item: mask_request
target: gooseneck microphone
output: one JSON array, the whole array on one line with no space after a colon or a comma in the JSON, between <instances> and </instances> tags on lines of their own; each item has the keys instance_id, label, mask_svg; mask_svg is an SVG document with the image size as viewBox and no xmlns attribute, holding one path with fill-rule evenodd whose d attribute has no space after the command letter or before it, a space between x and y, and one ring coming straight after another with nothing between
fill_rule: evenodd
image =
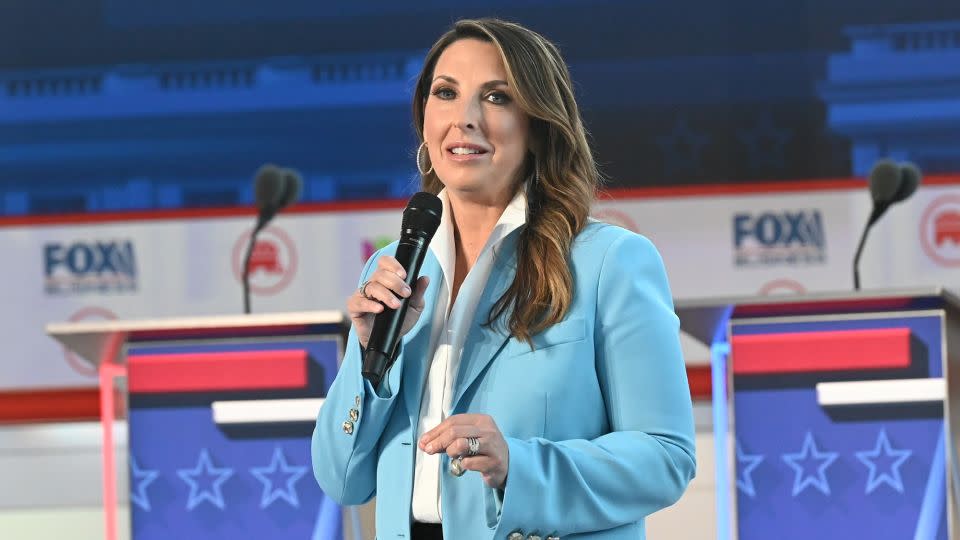
<instances>
[{"instance_id":1,"label":"gooseneck microphone","mask_svg":"<svg viewBox=\"0 0 960 540\"><path fill-rule=\"evenodd\" d=\"M242 264L242 277L244 313L249 315L250 307L249 266L256 242L257 235L275 216L282 209L298 200L302 187L302 180L297 172L291 169L282 168L272 164L266 164L259 168L255 176L254 197L258 212L257 222L250 236Z\"/></svg>"},{"instance_id":2,"label":"gooseneck microphone","mask_svg":"<svg viewBox=\"0 0 960 540\"><path fill-rule=\"evenodd\" d=\"M908 198L916 191L921 179L921 174L918 168L910 163L897 163L888 159L882 159L875 164L869 175L869 186L873 205L872 210L862 234L856 251L853 263L854 290L860 290L859 262L869 230L892 205Z\"/></svg>"},{"instance_id":3,"label":"gooseneck microphone","mask_svg":"<svg viewBox=\"0 0 960 540\"><path fill-rule=\"evenodd\" d=\"M395 257L407 273L405 281L412 291L419 276L419 271L428 249L429 244L439 226L442 212L442 204L439 198L427 192L419 192L410 199L403 213L400 238ZM394 356L408 305L409 298L399 298L400 306L395 309L384 306L384 310L375 316L372 331L363 357L362 374L371 383L374 388L378 388L383 376L394 360Z\"/></svg>"}]
</instances>

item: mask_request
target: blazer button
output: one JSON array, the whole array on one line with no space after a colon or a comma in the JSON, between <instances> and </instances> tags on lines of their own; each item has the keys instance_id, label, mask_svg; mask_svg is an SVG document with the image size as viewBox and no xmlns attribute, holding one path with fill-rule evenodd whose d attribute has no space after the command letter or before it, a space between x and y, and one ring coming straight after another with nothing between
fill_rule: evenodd
<instances>
[{"instance_id":1,"label":"blazer button","mask_svg":"<svg viewBox=\"0 0 960 540\"><path fill-rule=\"evenodd\" d=\"M355 409L350 409L349 414L350 419L354 422L357 422L359 419L359 412L358 410L354 408Z\"/></svg>"},{"instance_id":2,"label":"blazer button","mask_svg":"<svg viewBox=\"0 0 960 540\"><path fill-rule=\"evenodd\" d=\"M353 435L352 434L354 430L354 426L353 422L349 421L345 421L342 425L342 428L345 434L349 435Z\"/></svg>"},{"instance_id":3,"label":"blazer button","mask_svg":"<svg viewBox=\"0 0 960 540\"><path fill-rule=\"evenodd\" d=\"M560 540L560 537L555 535L550 535L552 536L548 536L546 540Z\"/></svg>"},{"instance_id":4,"label":"blazer button","mask_svg":"<svg viewBox=\"0 0 960 540\"><path fill-rule=\"evenodd\" d=\"M361 402L361 397L358 395L356 395L355 398L355 406L358 407L360 406Z\"/></svg>"},{"instance_id":5,"label":"blazer button","mask_svg":"<svg viewBox=\"0 0 960 540\"><path fill-rule=\"evenodd\" d=\"M530 534L529 536L528 534L527 540L542 540L541 536L540 536L536 534Z\"/></svg>"},{"instance_id":6,"label":"blazer button","mask_svg":"<svg viewBox=\"0 0 960 540\"><path fill-rule=\"evenodd\" d=\"M510 534L507 538L509 540L524 540L524 536L522 532L523 531L518 530L511 533Z\"/></svg>"}]
</instances>

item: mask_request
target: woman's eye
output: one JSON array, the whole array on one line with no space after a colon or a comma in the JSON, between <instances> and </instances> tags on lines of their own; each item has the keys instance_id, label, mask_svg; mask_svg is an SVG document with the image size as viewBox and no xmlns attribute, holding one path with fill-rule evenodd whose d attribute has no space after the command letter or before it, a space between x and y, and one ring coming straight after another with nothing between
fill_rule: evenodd
<instances>
[{"instance_id":1,"label":"woman's eye","mask_svg":"<svg viewBox=\"0 0 960 540\"><path fill-rule=\"evenodd\" d=\"M510 98L506 93L502 92L493 92L488 94L486 100L494 104L505 104L510 102Z\"/></svg>"},{"instance_id":2,"label":"woman's eye","mask_svg":"<svg viewBox=\"0 0 960 540\"><path fill-rule=\"evenodd\" d=\"M436 88L432 93L433 95L441 99L448 100L446 99L451 99L456 96L452 89L444 87Z\"/></svg>"}]
</instances>

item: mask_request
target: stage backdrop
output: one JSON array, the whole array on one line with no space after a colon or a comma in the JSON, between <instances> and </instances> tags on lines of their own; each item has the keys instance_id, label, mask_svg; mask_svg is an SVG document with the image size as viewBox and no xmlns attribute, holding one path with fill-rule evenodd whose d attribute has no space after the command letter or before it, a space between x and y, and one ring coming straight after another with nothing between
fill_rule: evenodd
<instances>
[{"instance_id":1,"label":"stage backdrop","mask_svg":"<svg viewBox=\"0 0 960 540\"><path fill-rule=\"evenodd\" d=\"M5 291L0 313L6 360L0 364L0 389L90 386L97 384L92 370L64 351L42 332L46 322L59 321L241 313L240 259L254 218L250 209L209 213L136 214L138 221L82 216L54 224L21 224L8 220L0 230L0 252L5 253ZM647 235L662 252L676 298L852 290L851 260L871 203L862 182L854 180L821 184L823 189L804 192L774 191L706 196L655 196L621 193L597 203L595 217ZM345 298L355 288L362 265L374 250L397 237L404 200L400 200L371 209L302 207L278 217L260 236L252 258L252 305L255 312L343 309ZM861 263L863 288L935 285L960 286L960 179L934 176L913 198L891 210L871 233ZM685 339L687 362L706 363L707 349Z\"/></svg>"}]
</instances>

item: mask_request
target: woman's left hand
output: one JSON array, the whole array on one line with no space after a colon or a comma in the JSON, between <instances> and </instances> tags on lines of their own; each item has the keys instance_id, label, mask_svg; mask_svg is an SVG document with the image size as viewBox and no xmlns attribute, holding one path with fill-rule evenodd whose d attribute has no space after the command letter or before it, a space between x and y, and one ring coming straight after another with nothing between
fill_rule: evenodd
<instances>
[{"instance_id":1,"label":"woman's left hand","mask_svg":"<svg viewBox=\"0 0 960 540\"><path fill-rule=\"evenodd\" d=\"M429 454L444 452L453 460L463 455L461 465L464 470L478 471L486 485L496 489L504 489L508 473L509 459L509 449L503 436L491 416L482 414L459 414L448 417L433 429L424 434L417 443L421 450ZM480 442L478 452L473 456L469 456L469 440L472 436Z\"/></svg>"}]
</instances>

